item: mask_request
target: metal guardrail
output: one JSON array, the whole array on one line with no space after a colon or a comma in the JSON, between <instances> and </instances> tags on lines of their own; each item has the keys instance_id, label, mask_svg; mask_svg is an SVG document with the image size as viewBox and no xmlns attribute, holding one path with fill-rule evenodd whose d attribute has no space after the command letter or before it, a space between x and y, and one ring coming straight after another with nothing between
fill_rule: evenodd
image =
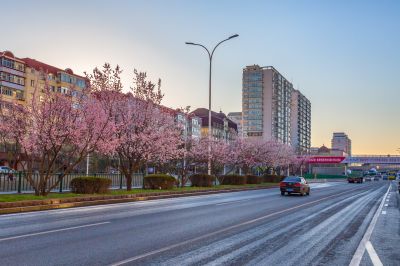
<instances>
[{"instance_id":1,"label":"metal guardrail","mask_svg":"<svg viewBox=\"0 0 400 266\"><path fill-rule=\"evenodd\" d=\"M30 183L28 181L26 177L26 173L20 172L12 175L0 173L0 193L20 193L33 192L34 190ZM126 188L126 179L124 175L120 174L113 174L93 173L88 176L95 176L100 177L107 178L112 180L111 188L116 189L122 189ZM61 192L70 190L70 183L72 179L78 177L85 176L85 174L68 174L63 177L58 186L53 189L52 188L52 192ZM132 179L132 188L141 188L143 185L143 177L144 175L140 173L135 173ZM59 179L59 174L54 174L47 183L47 187L49 188L57 183ZM38 174L33 174L33 178L36 182L40 178Z\"/></svg>"}]
</instances>

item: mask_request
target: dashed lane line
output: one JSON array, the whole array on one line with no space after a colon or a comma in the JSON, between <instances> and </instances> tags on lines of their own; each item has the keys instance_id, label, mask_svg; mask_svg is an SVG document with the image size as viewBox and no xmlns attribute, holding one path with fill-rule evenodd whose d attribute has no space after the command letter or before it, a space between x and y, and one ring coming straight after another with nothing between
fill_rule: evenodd
<instances>
[{"instance_id":1,"label":"dashed lane line","mask_svg":"<svg viewBox=\"0 0 400 266\"><path fill-rule=\"evenodd\" d=\"M40 232L22 235L10 237L2 238L1 237L0 242L17 239L35 236L53 233L77 229L91 227L106 224L112 223L110 222L101 222L99 223L89 224L78 226L71 227L58 229Z\"/></svg>"},{"instance_id":2,"label":"dashed lane line","mask_svg":"<svg viewBox=\"0 0 400 266\"><path fill-rule=\"evenodd\" d=\"M372 219L361 241L360 242L358 247L352 258L351 262L350 262L349 266L359 266L366 249L367 243L368 243L373 231L378 219L380 214L381 214L382 210L385 200L387 197L391 188L391 183L386 193L384 195L381 202Z\"/></svg>"}]
</instances>

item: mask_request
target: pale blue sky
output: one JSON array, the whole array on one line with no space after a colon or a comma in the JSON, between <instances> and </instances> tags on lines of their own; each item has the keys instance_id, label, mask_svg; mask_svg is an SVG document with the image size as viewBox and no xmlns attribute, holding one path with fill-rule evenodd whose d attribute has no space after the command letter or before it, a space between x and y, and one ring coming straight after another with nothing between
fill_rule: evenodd
<instances>
[{"instance_id":1,"label":"pale blue sky","mask_svg":"<svg viewBox=\"0 0 400 266\"><path fill-rule=\"evenodd\" d=\"M204 51L197 47L184 45L185 41L199 42L211 46L228 36L237 33L241 36L224 44L216 51L213 67L213 110L228 112L241 110L241 82L242 68L250 64L273 65L312 101L312 145L317 146L324 144L330 146L330 139L333 131L345 131L353 141L353 153L395 154L400 145L400 86L398 80L400 72L400 1L340 1L284 1L148 1L15 1L1 2L3 32L0 44L0 50L11 50L18 57L31 57L62 68L71 67L78 75L106 62L122 65L124 82L128 88L134 68L147 72L151 78L161 78L165 95L164 104L171 107L190 105L194 108L208 106L208 61Z\"/></svg>"}]
</instances>

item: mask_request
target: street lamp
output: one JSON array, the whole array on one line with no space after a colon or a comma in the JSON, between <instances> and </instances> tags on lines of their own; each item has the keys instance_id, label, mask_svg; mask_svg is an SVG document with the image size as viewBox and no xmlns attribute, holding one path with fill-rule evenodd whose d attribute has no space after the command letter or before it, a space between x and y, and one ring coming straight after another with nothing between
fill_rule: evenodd
<instances>
[{"instance_id":1,"label":"street lamp","mask_svg":"<svg viewBox=\"0 0 400 266\"><path fill-rule=\"evenodd\" d=\"M217 47L222 43L231 39L235 38L239 36L238 34L234 34L228 38L221 41L214 47L211 53L210 52L204 45L196 43L190 42L186 42L187 45L193 45L200 46L206 50L209 57L209 112L208 133L208 141L209 139L208 148L208 174L211 175L211 142L212 138L211 129L211 86L212 66L212 61L213 55Z\"/></svg>"}]
</instances>

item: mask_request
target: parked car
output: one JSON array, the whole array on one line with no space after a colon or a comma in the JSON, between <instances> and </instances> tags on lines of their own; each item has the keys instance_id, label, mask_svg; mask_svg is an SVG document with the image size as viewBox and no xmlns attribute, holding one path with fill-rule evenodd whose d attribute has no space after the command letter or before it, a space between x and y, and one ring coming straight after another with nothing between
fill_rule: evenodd
<instances>
[{"instance_id":1,"label":"parked car","mask_svg":"<svg viewBox=\"0 0 400 266\"><path fill-rule=\"evenodd\" d=\"M15 180L14 179L14 175L16 172L15 170L9 167L5 166L0 166L0 178L2 178L6 179L6 178L11 181Z\"/></svg>"},{"instance_id":2,"label":"parked car","mask_svg":"<svg viewBox=\"0 0 400 266\"><path fill-rule=\"evenodd\" d=\"M379 181L380 180L380 176L376 175L375 177L374 175L374 181Z\"/></svg>"},{"instance_id":3,"label":"parked car","mask_svg":"<svg viewBox=\"0 0 400 266\"><path fill-rule=\"evenodd\" d=\"M10 173L15 174L16 172L15 170L7 166L0 166L0 174L8 174Z\"/></svg>"},{"instance_id":4,"label":"parked car","mask_svg":"<svg viewBox=\"0 0 400 266\"><path fill-rule=\"evenodd\" d=\"M285 178L280 183L280 189L282 197L286 192L289 195L293 193L299 194L302 196L306 195L310 195L310 187L306 180L302 177L296 176L289 176Z\"/></svg>"},{"instance_id":5,"label":"parked car","mask_svg":"<svg viewBox=\"0 0 400 266\"><path fill-rule=\"evenodd\" d=\"M382 176L382 180L388 180L388 176L385 174L383 175Z\"/></svg>"}]
</instances>

